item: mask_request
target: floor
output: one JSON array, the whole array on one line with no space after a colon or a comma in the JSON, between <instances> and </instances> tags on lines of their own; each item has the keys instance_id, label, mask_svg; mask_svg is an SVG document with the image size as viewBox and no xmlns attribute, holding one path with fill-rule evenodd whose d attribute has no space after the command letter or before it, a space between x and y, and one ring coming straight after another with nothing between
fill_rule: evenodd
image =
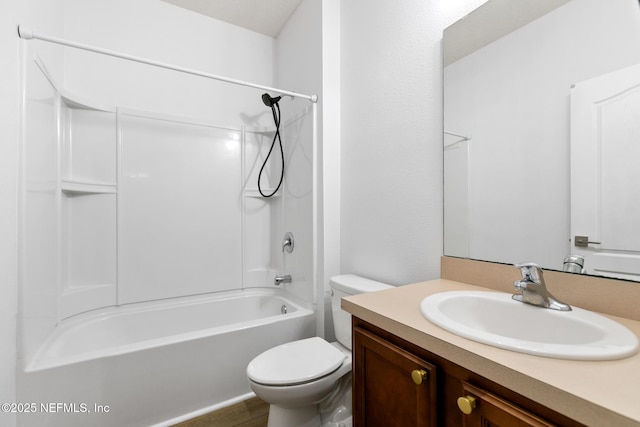
<instances>
[{"instance_id":1,"label":"floor","mask_svg":"<svg viewBox=\"0 0 640 427\"><path fill-rule=\"evenodd\" d=\"M175 425L174 427L267 427L269 405L256 397L250 399L222 409L209 413Z\"/></svg>"}]
</instances>

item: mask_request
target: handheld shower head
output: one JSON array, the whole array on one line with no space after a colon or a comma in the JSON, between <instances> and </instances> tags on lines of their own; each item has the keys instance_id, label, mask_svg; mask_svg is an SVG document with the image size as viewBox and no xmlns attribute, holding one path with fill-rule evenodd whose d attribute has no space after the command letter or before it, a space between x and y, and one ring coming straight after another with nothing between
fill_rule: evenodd
<instances>
[{"instance_id":1,"label":"handheld shower head","mask_svg":"<svg viewBox=\"0 0 640 427\"><path fill-rule=\"evenodd\" d=\"M271 197L278 191L284 179L285 167L284 151L280 134L280 107L278 103L281 99L282 96L272 97L267 93L263 93L262 98L263 102L266 106L271 108L272 113L275 126L275 131L271 145L266 157L258 174L258 189L261 196L266 197ZM264 193L261 187L261 178L270 156L276 143L278 140L280 149L281 161L280 179L274 191L268 194Z\"/></svg>"},{"instance_id":2,"label":"handheld shower head","mask_svg":"<svg viewBox=\"0 0 640 427\"><path fill-rule=\"evenodd\" d=\"M276 97L272 97L267 93L266 93L262 95L262 97L263 103L268 107L272 107L279 102L281 98L280 96Z\"/></svg>"}]
</instances>

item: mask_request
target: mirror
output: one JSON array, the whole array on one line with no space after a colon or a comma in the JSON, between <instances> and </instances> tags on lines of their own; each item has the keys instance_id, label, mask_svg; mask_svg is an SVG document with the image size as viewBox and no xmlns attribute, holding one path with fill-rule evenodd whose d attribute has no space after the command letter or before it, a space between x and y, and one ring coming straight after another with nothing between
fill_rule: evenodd
<instances>
[{"instance_id":1,"label":"mirror","mask_svg":"<svg viewBox=\"0 0 640 427\"><path fill-rule=\"evenodd\" d=\"M565 258L571 254L585 256L585 273L640 280L640 225L640 193L640 159L640 88L640 82L632 83L609 98L601 97L584 108L576 104L584 88L604 77L616 81L619 72L640 64L640 7L638 0L491 0L445 30L443 42L444 60L444 255L506 263L533 261L546 268L562 271ZM590 217L594 229L578 228L579 215ZM589 120L595 118L597 124L580 122L577 111L582 108ZM583 161L584 153L607 157L606 162L600 159ZM612 233L624 236L625 244L613 243ZM581 145L588 138L594 139L595 148ZM616 260L606 259L602 265L601 258L606 253L615 255ZM582 246L576 246L578 235L587 238ZM585 170L593 177L583 178L577 169ZM583 135L585 129L597 134L593 137ZM578 206L586 203L591 215Z\"/></svg>"}]
</instances>

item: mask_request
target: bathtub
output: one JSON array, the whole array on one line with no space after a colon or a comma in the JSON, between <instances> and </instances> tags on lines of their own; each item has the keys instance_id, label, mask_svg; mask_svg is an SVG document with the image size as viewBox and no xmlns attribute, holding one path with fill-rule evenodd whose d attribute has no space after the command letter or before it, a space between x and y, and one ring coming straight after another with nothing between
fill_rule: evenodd
<instances>
[{"instance_id":1,"label":"bathtub","mask_svg":"<svg viewBox=\"0 0 640 427\"><path fill-rule=\"evenodd\" d=\"M251 359L268 348L289 341L315 335L315 313L280 290L256 289L114 307L72 317L59 324L20 375L23 386L18 392L18 400L32 404L36 410L18 414L19 425L30 426L166 426L216 409L252 396L244 370Z\"/></svg>"}]
</instances>

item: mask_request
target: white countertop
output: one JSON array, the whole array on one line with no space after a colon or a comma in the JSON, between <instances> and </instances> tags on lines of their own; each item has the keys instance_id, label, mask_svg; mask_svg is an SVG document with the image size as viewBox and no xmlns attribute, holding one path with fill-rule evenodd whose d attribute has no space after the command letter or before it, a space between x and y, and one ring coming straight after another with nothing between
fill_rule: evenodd
<instances>
[{"instance_id":1,"label":"white countertop","mask_svg":"<svg viewBox=\"0 0 640 427\"><path fill-rule=\"evenodd\" d=\"M493 290L454 281L441 279L375 292L360 294L342 299L342 308L357 317L436 354L586 425L597 427L606 426L640 426L640 405L635 399L635 389L640 383L640 353L625 359L610 361L579 361L545 358L501 349L466 339L451 333L428 321L420 312L420 303L426 297L435 293L456 290L485 290L489 292ZM640 322L622 318L605 315L627 327L640 337Z\"/></svg>"}]
</instances>

